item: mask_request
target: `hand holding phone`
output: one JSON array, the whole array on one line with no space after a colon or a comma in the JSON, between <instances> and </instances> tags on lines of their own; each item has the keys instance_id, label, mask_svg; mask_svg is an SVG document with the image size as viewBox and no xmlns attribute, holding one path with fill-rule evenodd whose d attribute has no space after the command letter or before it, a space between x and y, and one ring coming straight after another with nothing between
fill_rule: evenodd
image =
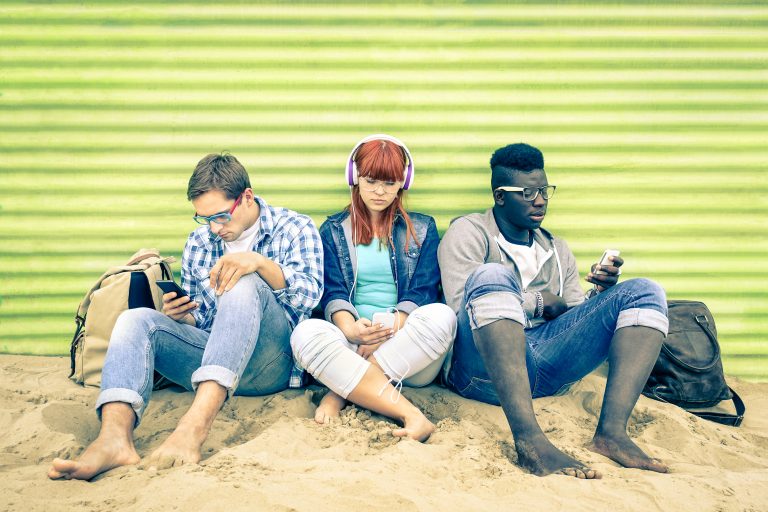
<instances>
[{"instance_id":1,"label":"hand holding phone","mask_svg":"<svg viewBox=\"0 0 768 512\"><path fill-rule=\"evenodd\" d=\"M600 259L598 263L599 266L613 266L613 262L608 258L613 257L619 256L620 250L606 249ZM603 275L608 274L601 270L596 270L593 274L599 274Z\"/></svg>"},{"instance_id":2,"label":"hand holding phone","mask_svg":"<svg viewBox=\"0 0 768 512\"><path fill-rule=\"evenodd\" d=\"M184 321L190 311L197 307L197 303L191 300L187 293L176 283L171 280L157 280L156 283L161 290L166 294L176 292L176 297L166 300L164 296L163 307L163 313L176 321Z\"/></svg>"},{"instance_id":3,"label":"hand holding phone","mask_svg":"<svg viewBox=\"0 0 768 512\"><path fill-rule=\"evenodd\" d=\"M395 313L389 312L377 312L372 315L372 322L374 325L382 323L383 327L391 329L394 328L395 320Z\"/></svg>"}]
</instances>

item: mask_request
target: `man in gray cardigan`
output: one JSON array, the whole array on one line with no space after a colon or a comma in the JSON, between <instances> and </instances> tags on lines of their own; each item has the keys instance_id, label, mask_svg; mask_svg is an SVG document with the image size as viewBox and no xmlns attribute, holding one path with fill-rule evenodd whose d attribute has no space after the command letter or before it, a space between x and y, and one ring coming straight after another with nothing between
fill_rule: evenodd
<instances>
[{"instance_id":1,"label":"man in gray cardigan","mask_svg":"<svg viewBox=\"0 0 768 512\"><path fill-rule=\"evenodd\" d=\"M618 283L622 258L611 255L609 264L594 264L585 279L595 287L585 296L581 287L575 258L565 242L540 227L556 187L548 183L541 151L526 144L513 144L497 150L491 158L493 207L482 213L470 214L453 220L440 245L438 255L446 301L458 314L458 332L450 365L445 371L446 384L464 397L502 406L511 428L520 465L537 476L558 473L584 478L601 478L599 473L557 449L546 437L536 421L531 398L560 394L608 358L609 372L599 423L589 448L627 467L667 472L667 466L645 454L627 435L627 421L655 362L668 328L666 297L661 286L647 279L633 279Z\"/></svg>"}]
</instances>

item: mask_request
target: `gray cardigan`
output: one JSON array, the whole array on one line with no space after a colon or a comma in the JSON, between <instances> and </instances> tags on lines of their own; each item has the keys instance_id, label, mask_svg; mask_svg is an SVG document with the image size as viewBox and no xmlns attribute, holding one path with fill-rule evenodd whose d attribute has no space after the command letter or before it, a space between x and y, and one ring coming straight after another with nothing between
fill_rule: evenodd
<instances>
[{"instance_id":1,"label":"gray cardigan","mask_svg":"<svg viewBox=\"0 0 768 512\"><path fill-rule=\"evenodd\" d=\"M496 236L502 238L491 208L482 213L475 213L456 218L452 221L439 246L438 257L446 303L457 313L461 306L466 280L480 265L487 263L499 263L512 270L521 277L514 261L503 252L496 241ZM536 304L534 292L545 291L562 296L569 308L584 303L585 295L579 281L579 275L574 256L564 240L553 236L545 230L538 229L534 231L534 240L547 250L554 249L554 255L547 260L523 294L523 308L529 321L529 328L543 323L545 319L533 317Z\"/></svg>"}]
</instances>

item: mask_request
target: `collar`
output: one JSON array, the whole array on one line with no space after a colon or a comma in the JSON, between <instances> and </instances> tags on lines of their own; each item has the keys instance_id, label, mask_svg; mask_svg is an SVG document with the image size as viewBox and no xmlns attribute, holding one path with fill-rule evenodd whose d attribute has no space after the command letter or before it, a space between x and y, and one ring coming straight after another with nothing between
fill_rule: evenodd
<instances>
[{"instance_id":1,"label":"collar","mask_svg":"<svg viewBox=\"0 0 768 512\"><path fill-rule=\"evenodd\" d=\"M538 228L532 231L533 239L546 250L552 249L554 248L553 235L543 228ZM487 226L492 238L500 237L499 238L506 240L500 231L496 222L493 212L493 208L490 208L485 211L484 216L485 225Z\"/></svg>"}]
</instances>

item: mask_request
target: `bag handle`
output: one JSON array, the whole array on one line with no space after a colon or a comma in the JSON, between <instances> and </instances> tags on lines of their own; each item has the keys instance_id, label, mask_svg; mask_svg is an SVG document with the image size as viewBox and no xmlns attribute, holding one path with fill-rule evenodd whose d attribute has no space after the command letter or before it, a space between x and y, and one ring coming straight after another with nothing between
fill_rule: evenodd
<instances>
[{"instance_id":1,"label":"bag handle","mask_svg":"<svg viewBox=\"0 0 768 512\"><path fill-rule=\"evenodd\" d=\"M675 364L692 372L699 373L705 372L710 370L720 361L720 347L714 334L709 327L709 321L705 315L694 315L694 318L697 324L707 336L713 347L713 358L708 364L702 367L693 366L681 360L673 354L666 344L662 344L662 350Z\"/></svg>"},{"instance_id":2,"label":"bag handle","mask_svg":"<svg viewBox=\"0 0 768 512\"><path fill-rule=\"evenodd\" d=\"M746 408L744 402L734 389L729 386L728 388L732 395L731 399L734 404L736 410L736 414L702 411L696 411L682 408L687 412L706 420L729 426L738 427L742 423L745 413ZM653 389L651 395L645 395L660 401L672 405L676 405L657 394L655 389Z\"/></svg>"},{"instance_id":3,"label":"bag handle","mask_svg":"<svg viewBox=\"0 0 768 512\"><path fill-rule=\"evenodd\" d=\"M126 265L130 266L135 265L150 257L155 257L159 258L160 254L158 250L154 248L142 248L132 255Z\"/></svg>"},{"instance_id":4,"label":"bag handle","mask_svg":"<svg viewBox=\"0 0 768 512\"><path fill-rule=\"evenodd\" d=\"M736 414L721 413L713 412L701 412L687 411L701 418L721 424L729 426L738 427L742 423L746 410L745 405L741 398L730 386L729 389L732 394L732 400L735 406Z\"/></svg>"}]
</instances>

